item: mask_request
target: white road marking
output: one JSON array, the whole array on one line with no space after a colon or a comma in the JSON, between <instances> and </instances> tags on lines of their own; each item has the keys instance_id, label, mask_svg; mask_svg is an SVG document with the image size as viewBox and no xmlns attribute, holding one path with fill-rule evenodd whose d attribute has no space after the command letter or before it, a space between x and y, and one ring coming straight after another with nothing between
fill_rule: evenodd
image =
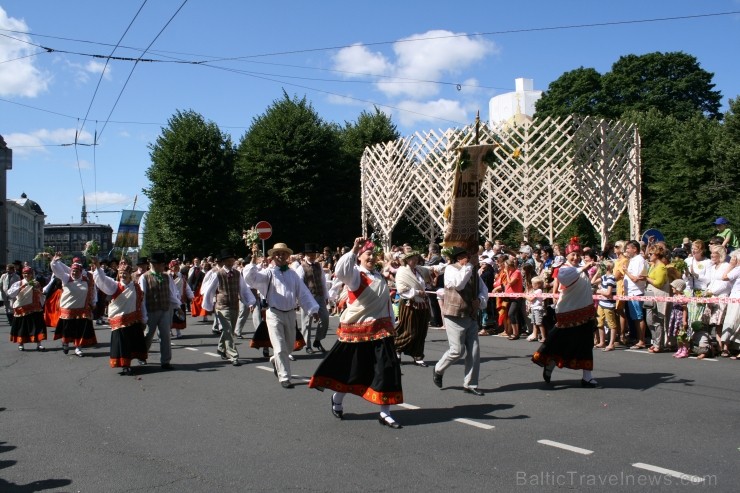
<instances>
[{"instance_id":1,"label":"white road marking","mask_svg":"<svg viewBox=\"0 0 740 493\"><path fill-rule=\"evenodd\" d=\"M678 478L684 481L689 481L693 483L699 483L704 482L704 478L664 468L643 463L636 463L631 466L638 468L643 469L662 474Z\"/></svg>"},{"instance_id":2,"label":"white road marking","mask_svg":"<svg viewBox=\"0 0 740 493\"><path fill-rule=\"evenodd\" d=\"M186 350L197 351L199 350L196 348L189 347L185 347Z\"/></svg>"},{"instance_id":3,"label":"white road marking","mask_svg":"<svg viewBox=\"0 0 740 493\"><path fill-rule=\"evenodd\" d=\"M219 357L221 356L215 353L209 352L205 352L204 354L215 357Z\"/></svg>"},{"instance_id":4,"label":"white road marking","mask_svg":"<svg viewBox=\"0 0 740 493\"><path fill-rule=\"evenodd\" d=\"M570 451L584 455L589 455L593 453L593 451L565 444L558 442L542 439L544 440L538 440L538 443Z\"/></svg>"},{"instance_id":5,"label":"white road marking","mask_svg":"<svg viewBox=\"0 0 740 493\"><path fill-rule=\"evenodd\" d=\"M719 360L712 358L704 358L701 360L706 361L711 361L715 362ZM698 358L695 356L690 356L689 359L693 359L697 360Z\"/></svg>"},{"instance_id":6,"label":"white road marking","mask_svg":"<svg viewBox=\"0 0 740 493\"><path fill-rule=\"evenodd\" d=\"M464 418L457 418L453 420L455 421L464 424L470 425L479 428L488 430L496 428L495 427L495 426L477 422L478 421L471 420Z\"/></svg>"},{"instance_id":7,"label":"white road marking","mask_svg":"<svg viewBox=\"0 0 740 493\"><path fill-rule=\"evenodd\" d=\"M625 352L637 353L646 354L653 354L646 350L640 350L626 349Z\"/></svg>"},{"instance_id":8,"label":"white road marking","mask_svg":"<svg viewBox=\"0 0 740 493\"><path fill-rule=\"evenodd\" d=\"M256 366L257 369L265 370L268 371L273 372L273 368L271 367L260 366Z\"/></svg>"},{"instance_id":9,"label":"white road marking","mask_svg":"<svg viewBox=\"0 0 740 493\"><path fill-rule=\"evenodd\" d=\"M398 404L399 407L401 407L412 410L416 410L420 409L420 407L405 403Z\"/></svg>"}]
</instances>

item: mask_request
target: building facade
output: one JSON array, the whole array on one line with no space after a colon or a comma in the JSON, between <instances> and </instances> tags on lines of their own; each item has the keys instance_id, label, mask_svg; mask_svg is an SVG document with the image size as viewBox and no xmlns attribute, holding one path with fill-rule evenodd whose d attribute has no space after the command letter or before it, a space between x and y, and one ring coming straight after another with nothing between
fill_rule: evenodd
<instances>
[{"instance_id":1,"label":"building facade","mask_svg":"<svg viewBox=\"0 0 740 493\"><path fill-rule=\"evenodd\" d=\"M106 256L113 247L112 237L113 231L111 225L105 225L85 222L78 224L46 224L44 227L44 233L45 245L50 247L65 254L78 254L84 250L86 242L94 240L100 245L99 256Z\"/></svg>"},{"instance_id":2,"label":"building facade","mask_svg":"<svg viewBox=\"0 0 740 493\"><path fill-rule=\"evenodd\" d=\"M44 221L46 216L39 204L29 198L24 192L19 199L7 199L7 258L10 263L15 261L28 262L37 269L43 267L43 263L33 262L33 258L44 249Z\"/></svg>"}]
</instances>

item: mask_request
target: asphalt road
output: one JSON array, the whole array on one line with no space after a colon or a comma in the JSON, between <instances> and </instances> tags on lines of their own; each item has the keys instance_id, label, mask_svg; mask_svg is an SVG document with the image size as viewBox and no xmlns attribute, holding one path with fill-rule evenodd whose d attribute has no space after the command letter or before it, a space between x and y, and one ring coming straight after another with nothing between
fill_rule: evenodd
<instances>
[{"instance_id":1,"label":"asphalt road","mask_svg":"<svg viewBox=\"0 0 740 493\"><path fill-rule=\"evenodd\" d=\"M551 387L542 383L541 370L529 361L537 343L482 336L481 397L462 393L462 364L449 368L441 391L432 384L432 368L403 365L405 405L393 408L393 415L405 428L394 431L377 423L378 408L353 395L345 398L345 421L339 421L330 414L330 393L307 389L307 381L322 356L299 352L292 368L296 389L281 389L262 353L240 340L241 367L233 367L215 355L216 338L208 326L193 321L173 348L173 372L160 371L157 351L135 377L121 376L108 366L109 328L97 327L98 349L88 349L84 358L63 354L59 342L47 341L47 353L36 353L30 344L22 354L11 342L0 345L0 492L112 492L317 491L548 491L557 490L662 491L687 490L737 491L740 480L740 360L676 360L669 355L620 350L609 353L595 352L595 376L604 386L600 389L580 388L580 371L555 370ZM434 363L447 348L444 330L430 330L426 344L427 361ZM0 338L8 342L9 326L0 322ZM333 318L327 348L333 343L338 318Z\"/></svg>"}]
</instances>

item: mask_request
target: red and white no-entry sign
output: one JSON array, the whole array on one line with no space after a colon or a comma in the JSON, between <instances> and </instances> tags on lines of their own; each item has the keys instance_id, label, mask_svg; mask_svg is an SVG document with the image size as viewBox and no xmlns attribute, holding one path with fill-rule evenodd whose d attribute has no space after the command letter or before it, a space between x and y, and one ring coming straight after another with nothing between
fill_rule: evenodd
<instances>
[{"instance_id":1,"label":"red and white no-entry sign","mask_svg":"<svg viewBox=\"0 0 740 493\"><path fill-rule=\"evenodd\" d=\"M266 221L261 221L256 224L255 228L257 232L260 239L264 241L270 238L272 234L272 228L270 224Z\"/></svg>"}]
</instances>

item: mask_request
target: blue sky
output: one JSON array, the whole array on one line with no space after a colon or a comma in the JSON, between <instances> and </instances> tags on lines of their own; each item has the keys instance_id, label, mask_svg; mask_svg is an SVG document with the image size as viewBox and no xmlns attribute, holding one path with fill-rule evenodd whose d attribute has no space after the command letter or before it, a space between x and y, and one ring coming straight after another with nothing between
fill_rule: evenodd
<instances>
[{"instance_id":1,"label":"blue sky","mask_svg":"<svg viewBox=\"0 0 740 493\"><path fill-rule=\"evenodd\" d=\"M326 121L354 121L363 109L372 110L373 103L391 115L402 134L460 126L473 121L477 110L487 119L489 98L513 90L515 77L534 78L535 89L543 90L562 73L583 66L606 72L621 55L681 50L696 57L704 69L712 73L726 111L728 99L740 97L740 14L646 22L628 22L740 11L740 0L693 1L671 0L609 2L582 0L512 2L484 1L369 2L309 1L255 2L220 0L190 0L178 11L184 0L150 0L139 10L144 0L98 1L0 0L0 133L14 152L13 169L7 173L7 197L16 199L24 192L43 207L49 223L79 222L84 187L88 211L113 211L129 208L138 194L137 210L149 207L141 189L148 186L145 171L150 164L148 148L175 111L192 109L225 130L238 142L254 119L285 92L307 98ZM88 220L118 227L119 214L92 212ZM106 58L123 36L114 56L160 60L155 62L110 61L104 72ZM97 131L97 147L69 144L91 144Z\"/></svg>"}]
</instances>

